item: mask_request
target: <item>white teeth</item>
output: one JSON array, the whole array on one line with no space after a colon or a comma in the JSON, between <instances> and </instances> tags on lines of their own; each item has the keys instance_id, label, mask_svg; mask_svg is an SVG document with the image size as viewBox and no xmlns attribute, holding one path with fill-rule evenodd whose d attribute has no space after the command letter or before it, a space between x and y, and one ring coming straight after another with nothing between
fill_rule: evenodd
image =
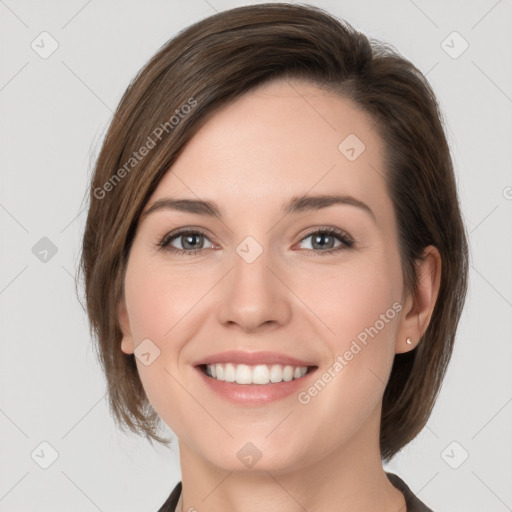
<instances>
[{"instance_id":1,"label":"white teeth","mask_svg":"<svg viewBox=\"0 0 512 512\"><path fill-rule=\"evenodd\" d=\"M239 384L256 384L263 385L271 383L278 383L284 380L286 382L303 377L307 372L307 367L295 367L288 365L285 366L277 364L269 366L265 365L261 365L251 366L243 364L236 365L231 363L221 364L214 364L206 365L206 374L220 381L235 382Z\"/></svg>"},{"instance_id":2,"label":"white teeth","mask_svg":"<svg viewBox=\"0 0 512 512\"><path fill-rule=\"evenodd\" d=\"M252 382L255 384L259 384L261 385L270 383L270 373L268 367L265 365L258 365L253 368L252 373Z\"/></svg>"},{"instance_id":3,"label":"white teeth","mask_svg":"<svg viewBox=\"0 0 512 512\"><path fill-rule=\"evenodd\" d=\"M223 380L227 382L235 382L236 378L236 370L233 364L226 364L225 367L224 372L224 376Z\"/></svg>"},{"instance_id":4,"label":"white teeth","mask_svg":"<svg viewBox=\"0 0 512 512\"><path fill-rule=\"evenodd\" d=\"M238 384L251 384L252 382L252 371L250 367L246 365L242 364L240 364L236 366L236 379L235 379Z\"/></svg>"},{"instance_id":5,"label":"white teeth","mask_svg":"<svg viewBox=\"0 0 512 512\"><path fill-rule=\"evenodd\" d=\"M284 376L284 371L282 366L280 365L273 365L270 369L270 381L274 383L277 383L282 381Z\"/></svg>"},{"instance_id":6,"label":"white teeth","mask_svg":"<svg viewBox=\"0 0 512 512\"><path fill-rule=\"evenodd\" d=\"M283 371L283 380L287 382L293 380L294 376L294 368L291 366L285 366L284 370ZM299 372L300 375L300 368L296 368Z\"/></svg>"}]
</instances>

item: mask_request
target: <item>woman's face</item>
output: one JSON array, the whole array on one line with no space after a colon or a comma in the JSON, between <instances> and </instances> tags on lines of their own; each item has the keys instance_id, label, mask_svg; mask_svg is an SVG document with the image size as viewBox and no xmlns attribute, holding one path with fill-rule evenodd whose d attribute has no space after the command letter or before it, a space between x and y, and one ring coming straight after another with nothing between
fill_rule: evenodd
<instances>
[{"instance_id":1,"label":"woman's face","mask_svg":"<svg viewBox=\"0 0 512 512\"><path fill-rule=\"evenodd\" d=\"M145 208L130 252L125 281L125 298L119 310L124 336L121 349L128 354L135 352L139 375L152 406L178 437L181 449L213 465L231 471L253 467L277 472L312 464L335 452L348 454L352 450L377 450L382 397L401 335L403 284L393 206L385 187L383 162L384 146L369 118L349 101L302 81L279 81L261 86L218 112L200 129L159 184ZM205 374L199 363L219 363L215 370L241 382L223 382ZM336 201L308 199L322 196L340 196ZM266 384L246 383L256 373L257 382L273 381ZM303 377L296 366L310 369Z\"/></svg>"}]
</instances>

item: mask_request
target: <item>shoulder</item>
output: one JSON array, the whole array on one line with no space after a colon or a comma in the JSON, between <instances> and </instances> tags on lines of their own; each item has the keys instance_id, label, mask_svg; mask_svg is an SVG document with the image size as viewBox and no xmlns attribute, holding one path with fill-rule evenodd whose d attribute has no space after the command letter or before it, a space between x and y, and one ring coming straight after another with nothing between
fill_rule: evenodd
<instances>
[{"instance_id":1,"label":"shoulder","mask_svg":"<svg viewBox=\"0 0 512 512\"><path fill-rule=\"evenodd\" d=\"M397 474L391 473L386 472L386 475L392 484L403 493L406 503L407 508L407 512L433 512L433 510L425 505L422 501L420 501L417 497L411 490L408 486Z\"/></svg>"},{"instance_id":2,"label":"shoulder","mask_svg":"<svg viewBox=\"0 0 512 512\"><path fill-rule=\"evenodd\" d=\"M174 512L178 503L181 492L182 482L180 481L175 487L163 505L159 508L158 512Z\"/></svg>"}]
</instances>

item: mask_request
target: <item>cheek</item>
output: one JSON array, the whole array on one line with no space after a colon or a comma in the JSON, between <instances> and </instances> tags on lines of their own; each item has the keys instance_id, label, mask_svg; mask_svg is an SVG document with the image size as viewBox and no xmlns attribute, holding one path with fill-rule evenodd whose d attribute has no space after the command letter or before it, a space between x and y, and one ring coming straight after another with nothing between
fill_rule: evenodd
<instances>
[{"instance_id":1,"label":"cheek","mask_svg":"<svg viewBox=\"0 0 512 512\"><path fill-rule=\"evenodd\" d=\"M329 360L325 362L325 368L309 388L302 389L298 399L306 418L319 418L329 410L329 426L318 426L315 421L307 423L311 429L311 435L321 435L328 439L332 430L337 431L341 439L346 439L355 434L379 406L393 363L396 332L401 305L399 301L401 288L399 274L394 264L389 267L384 260L374 260L370 266L366 261L337 270L329 275L317 276L307 295L305 286L296 294L302 297L308 297L307 304L313 306L315 315L322 320L323 327L317 334L327 348ZM315 429L321 429L320 434Z\"/></svg>"},{"instance_id":2,"label":"cheek","mask_svg":"<svg viewBox=\"0 0 512 512\"><path fill-rule=\"evenodd\" d=\"M327 341L332 352L342 353L349 348L352 340L359 338L363 341L369 330L375 335L373 328L377 327L381 347L386 344L385 339L392 339L395 325L398 316L393 306L401 298L401 282L399 262L395 258L360 256L355 254L337 267L327 267L318 269L306 279L300 269L293 285L299 297L303 298L308 307L323 326L317 335ZM377 351L382 350L376 347Z\"/></svg>"},{"instance_id":3,"label":"cheek","mask_svg":"<svg viewBox=\"0 0 512 512\"><path fill-rule=\"evenodd\" d=\"M182 350L201 328L202 323L198 317L202 305L201 300L215 284L219 277L206 265L200 269L185 269L163 263L142 253L139 247L134 247L128 266L125 279L125 293L127 309L135 348L144 340L149 339L155 344L158 355L148 367L135 357L140 378L147 396L154 409L163 417L174 407L185 407L190 398L179 384L183 378L180 366Z\"/></svg>"},{"instance_id":4,"label":"cheek","mask_svg":"<svg viewBox=\"0 0 512 512\"><path fill-rule=\"evenodd\" d=\"M211 272L178 271L171 266L167 267L161 264L157 265L151 261L139 259L135 257L128 268L125 284L128 311L131 327L137 343L146 338L154 340L159 345L161 349L173 339L173 331L180 330L192 319L194 307L200 302L201 298L215 282Z\"/></svg>"},{"instance_id":5,"label":"cheek","mask_svg":"<svg viewBox=\"0 0 512 512\"><path fill-rule=\"evenodd\" d=\"M194 306L205 292L206 285L189 273L188 276L162 264L156 265L155 260L137 251L137 246L130 256L125 281L126 302L135 349L144 340L149 339L153 344L151 350L159 355L147 366L139 358L135 357L138 372L146 395L151 405L168 425L172 420L172 412L176 410L186 410L187 402L190 398L179 384L182 380L178 365L182 347L191 334L189 322L193 321ZM187 336L183 336L184 329L188 329Z\"/></svg>"}]
</instances>

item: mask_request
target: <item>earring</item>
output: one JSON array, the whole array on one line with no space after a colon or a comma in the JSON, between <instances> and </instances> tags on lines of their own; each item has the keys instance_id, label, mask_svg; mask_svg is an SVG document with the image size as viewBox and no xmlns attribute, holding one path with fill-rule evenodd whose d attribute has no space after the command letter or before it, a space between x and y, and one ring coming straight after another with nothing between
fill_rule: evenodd
<instances>
[{"instance_id":1,"label":"earring","mask_svg":"<svg viewBox=\"0 0 512 512\"><path fill-rule=\"evenodd\" d=\"M406 343L410 345L411 343L412 345L412 341L410 337L409 336L406 340Z\"/></svg>"}]
</instances>

